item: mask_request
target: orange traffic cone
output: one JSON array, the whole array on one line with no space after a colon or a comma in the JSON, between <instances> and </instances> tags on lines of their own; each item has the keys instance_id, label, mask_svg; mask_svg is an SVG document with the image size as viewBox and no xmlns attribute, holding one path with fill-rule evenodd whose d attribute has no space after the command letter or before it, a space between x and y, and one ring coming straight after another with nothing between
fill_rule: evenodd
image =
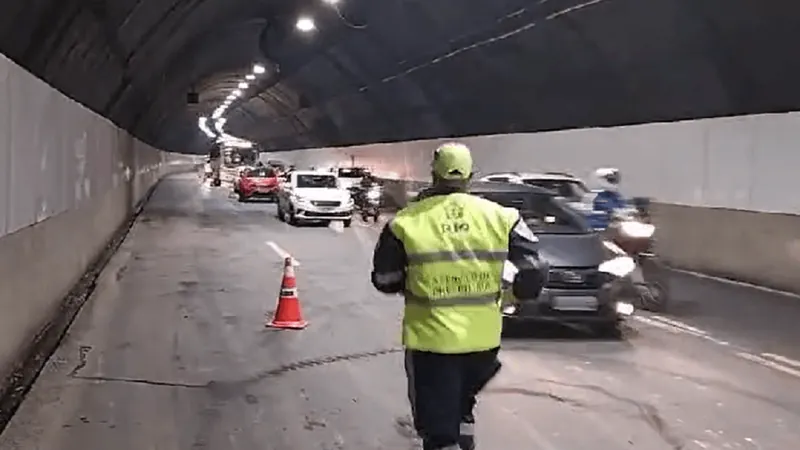
<instances>
[{"instance_id":1,"label":"orange traffic cone","mask_svg":"<svg viewBox=\"0 0 800 450\"><path fill-rule=\"evenodd\" d=\"M297 296L296 277L295 279L293 259L288 256L285 260L284 272L277 307L273 315L272 319L267 325L268 327L288 329L304 329L309 323L303 319L299 298Z\"/></svg>"}]
</instances>

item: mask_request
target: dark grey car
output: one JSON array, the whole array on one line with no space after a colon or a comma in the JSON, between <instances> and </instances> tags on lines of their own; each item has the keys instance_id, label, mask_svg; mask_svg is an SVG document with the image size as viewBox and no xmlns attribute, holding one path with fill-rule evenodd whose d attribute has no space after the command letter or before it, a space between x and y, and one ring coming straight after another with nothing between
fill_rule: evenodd
<instances>
[{"instance_id":1,"label":"dark grey car","mask_svg":"<svg viewBox=\"0 0 800 450\"><path fill-rule=\"evenodd\" d=\"M614 331L622 320L633 313L633 306L620 296L622 286L626 283L632 260L609 245L588 225L584 218L551 191L533 186L517 184L492 182L479 182L472 185L470 192L505 206L518 209L526 222L540 239L540 253L550 264L549 280L542 294L537 298L519 300L503 310L507 320L546 320L564 323L577 323L586 324L604 331Z\"/></svg>"}]
</instances>

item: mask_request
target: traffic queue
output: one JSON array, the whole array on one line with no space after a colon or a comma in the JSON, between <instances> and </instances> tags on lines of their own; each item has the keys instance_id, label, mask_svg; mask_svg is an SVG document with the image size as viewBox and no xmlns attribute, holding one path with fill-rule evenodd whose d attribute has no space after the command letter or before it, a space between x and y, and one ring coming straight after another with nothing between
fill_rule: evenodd
<instances>
[{"instance_id":1,"label":"traffic queue","mask_svg":"<svg viewBox=\"0 0 800 450\"><path fill-rule=\"evenodd\" d=\"M506 308L503 313L511 321L551 317L571 323L590 324L598 329L617 329L620 321L632 313L635 307L653 311L664 311L670 297L668 272L654 251L655 225L651 221L649 201L645 198L627 198L620 193L621 175L617 168L596 169L594 183L599 189L590 189L585 181L569 173L559 172L534 173L502 172L484 174L474 178L470 193L519 211L540 239L544 254L550 255L550 303L538 298L536 307L519 302ZM311 167L302 170L280 161L269 160L245 165L223 164L219 172L206 168L207 176L212 180L226 178L239 202L264 200L276 204L277 219L296 226L308 223L340 222L350 228L354 216L365 222L377 222L388 205L396 206L397 200L388 201L384 186L398 181L378 179L369 168L355 165L324 168Z\"/></svg>"},{"instance_id":2,"label":"traffic queue","mask_svg":"<svg viewBox=\"0 0 800 450\"><path fill-rule=\"evenodd\" d=\"M325 169L312 168L301 170L277 160L260 161L249 164L219 163L215 165L213 156L205 165L203 178L209 180L212 186L221 186L223 181L229 183L236 198L242 203L263 200L277 204L277 218L294 225L305 223L340 221L348 228L355 215L365 222L377 222L380 218L384 198L382 185L368 168L356 166Z\"/></svg>"}]
</instances>

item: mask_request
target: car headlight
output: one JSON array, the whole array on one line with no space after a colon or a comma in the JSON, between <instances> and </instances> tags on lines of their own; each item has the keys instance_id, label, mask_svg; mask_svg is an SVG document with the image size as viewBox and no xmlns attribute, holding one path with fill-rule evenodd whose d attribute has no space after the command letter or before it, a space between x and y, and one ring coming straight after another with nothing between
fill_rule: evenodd
<instances>
[{"instance_id":1,"label":"car headlight","mask_svg":"<svg viewBox=\"0 0 800 450\"><path fill-rule=\"evenodd\" d=\"M620 256L606 261L599 265L598 270L601 272L610 274L621 278L627 276L635 270L636 264L634 260L627 256Z\"/></svg>"},{"instance_id":2,"label":"car headlight","mask_svg":"<svg viewBox=\"0 0 800 450\"><path fill-rule=\"evenodd\" d=\"M620 232L624 234L629 237L636 238L648 238L652 236L655 230L655 226L650 224L643 223L635 221L628 221L620 223Z\"/></svg>"}]
</instances>

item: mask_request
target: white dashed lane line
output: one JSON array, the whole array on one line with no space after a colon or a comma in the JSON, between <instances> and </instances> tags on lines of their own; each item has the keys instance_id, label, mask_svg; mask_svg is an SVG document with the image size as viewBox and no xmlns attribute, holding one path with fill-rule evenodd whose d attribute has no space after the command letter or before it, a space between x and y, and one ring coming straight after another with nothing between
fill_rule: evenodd
<instances>
[{"instance_id":1,"label":"white dashed lane line","mask_svg":"<svg viewBox=\"0 0 800 450\"><path fill-rule=\"evenodd\" d=\"M295 267L299 267L300 263L298 260L291 256L291 254L285 250L273 241L267 241L266 244L268 246L283 260L287 258L291 258Z\"/></svg>"}]
</instances>

